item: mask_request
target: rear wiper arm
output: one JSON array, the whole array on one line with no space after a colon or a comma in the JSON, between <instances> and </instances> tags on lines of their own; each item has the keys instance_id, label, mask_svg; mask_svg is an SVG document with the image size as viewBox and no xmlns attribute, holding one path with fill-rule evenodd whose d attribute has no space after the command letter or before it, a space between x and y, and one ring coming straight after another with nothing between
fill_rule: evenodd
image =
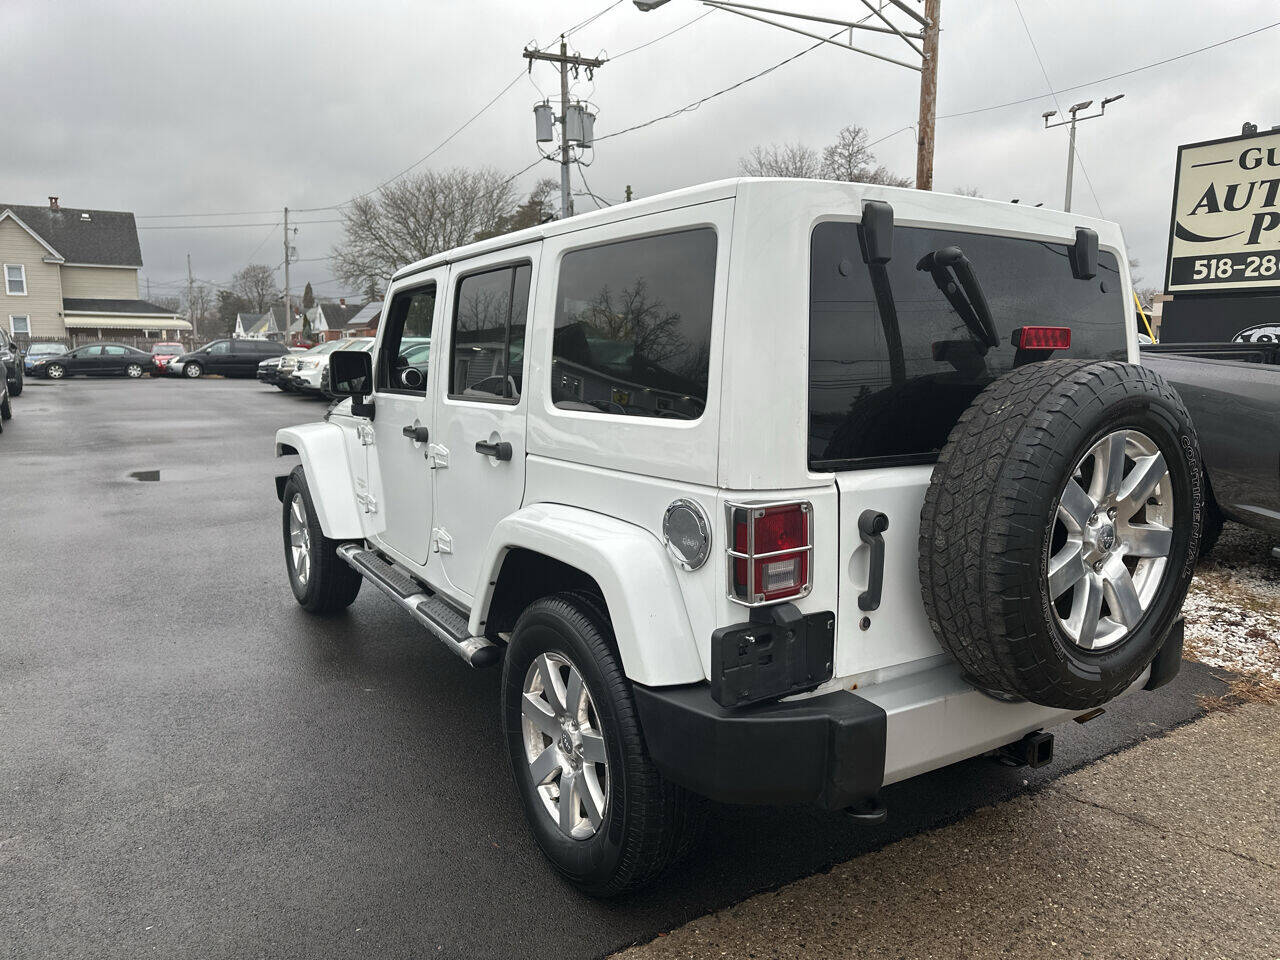
<instances>
[{"instance_id":1,"label":"rear wiper arm","mask_svg":"<svg viewBox=\"0 0 1280 960\"><path fill-rule=\"evenodd\" d=\"M958 246L949 246L926 254L916 265L917 269L929 272L937 286L981 344L991 349L1000 345L987 300L970 261Z\"/></svg>"}]
</instances>

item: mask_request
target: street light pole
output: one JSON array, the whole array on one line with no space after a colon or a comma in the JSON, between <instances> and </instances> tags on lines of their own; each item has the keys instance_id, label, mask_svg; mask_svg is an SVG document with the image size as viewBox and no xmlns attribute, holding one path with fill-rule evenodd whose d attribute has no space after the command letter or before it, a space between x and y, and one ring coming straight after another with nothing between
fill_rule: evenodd
<instances>
[{"instance_id":1,"label":"street light pole","mask_svg":"<svg viewBox=\"0 0 1280 960\"><path fill-rule=\"evenodd\" d=\"M1067 110L1071 117L1051 124L1050 119L1059 114L1056 110L1046 111L1042 116L1046 130L1069 125L1069 138L1064 201L1064 212L1070 212L1072 203L1074 163L1076 152L1076 123L1104 116L1106 106L1124 97L1123 93L1106 98L1101 101L1098 113L1079 117L1080 112L1090 107L1094 101L1088 100L1074 104Z\"/></svg>"}]
</instances>

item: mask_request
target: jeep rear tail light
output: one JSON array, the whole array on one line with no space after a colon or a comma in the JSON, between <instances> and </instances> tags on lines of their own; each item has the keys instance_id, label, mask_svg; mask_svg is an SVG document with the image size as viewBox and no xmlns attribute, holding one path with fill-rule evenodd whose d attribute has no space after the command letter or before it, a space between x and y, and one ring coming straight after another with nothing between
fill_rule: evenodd
<instances>
[{"instance_id":1,"label":"jeep rear tail light","mask_svg":"<svg viewBox=\"0 0 1280 960\"><path fill-rule=\"evenodd\" d=\"M729 598L748 607L806 596L811 589L812 509L809 501L761 504L727 504L731 547L728 551Z\"/></svg>"},{"instance_id":2,"label":"jeep rear tail light","mask_svg":"<svg viewBox=\"0 0 1280 960\"><path fill-rule=\"evenodd\" d=\"M1013 336L1013 346L1022 350L1045 351L1065 350L1071 346L1071 331L1069 327L1046 326L1024 326L1015 330Z\"/></svg>"}]
</instances>

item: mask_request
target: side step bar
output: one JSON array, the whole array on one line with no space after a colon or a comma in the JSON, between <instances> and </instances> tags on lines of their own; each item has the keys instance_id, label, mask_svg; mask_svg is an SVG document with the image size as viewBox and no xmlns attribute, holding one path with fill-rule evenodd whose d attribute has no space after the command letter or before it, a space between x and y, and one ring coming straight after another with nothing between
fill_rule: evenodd
<instances>
[{"instance_id":1,"label":"side step bar","mask_svg":"<svg viewBox=\"0 0 1280 960\"><path fill-rule=\"evenodd\" d=\"M472 667L492 666L501 660L502 648L485 637L470 637L466 617L441 597L402 568L361 544L343 544L336 552L349 565L400 605L452 651Z\"/></svg>"}]
</instances>

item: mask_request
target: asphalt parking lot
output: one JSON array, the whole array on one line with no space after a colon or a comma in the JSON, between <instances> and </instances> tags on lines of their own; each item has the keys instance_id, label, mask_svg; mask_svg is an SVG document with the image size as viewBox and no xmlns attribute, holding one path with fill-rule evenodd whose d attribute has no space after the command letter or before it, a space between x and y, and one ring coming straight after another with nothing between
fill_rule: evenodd
<instances>
[{"instance_id":1,"label":"asphalt parking lot","mask_svg":"<svg viewBox=\"0 0 1280 960\"><path fill-rule=\"evenodd\" d=\"M508 957L597 957L656 936L702 914L958 818L978 807L1034 791L1071 769L1201 715L1196 696L1223 687L1206 668L1188 662L1174 685L1124 701L1087 725L1060 729L1055 764L1032 772L974 760L885 791L890 821L872 829L814 810L716 807L708 835L689 864L646 893L621 903L583 899L554 875L529 838L509 778L497 721L497 671L470 671L369 589L343 617L319 622L296 607L284 576L273 476L293 464L272 459L275 428L320 417L325 406L248 381L30 381L0 439L0 953L10 957ZM130 475L159 470L156 482Z\"/></svg>"}]
</instances>

